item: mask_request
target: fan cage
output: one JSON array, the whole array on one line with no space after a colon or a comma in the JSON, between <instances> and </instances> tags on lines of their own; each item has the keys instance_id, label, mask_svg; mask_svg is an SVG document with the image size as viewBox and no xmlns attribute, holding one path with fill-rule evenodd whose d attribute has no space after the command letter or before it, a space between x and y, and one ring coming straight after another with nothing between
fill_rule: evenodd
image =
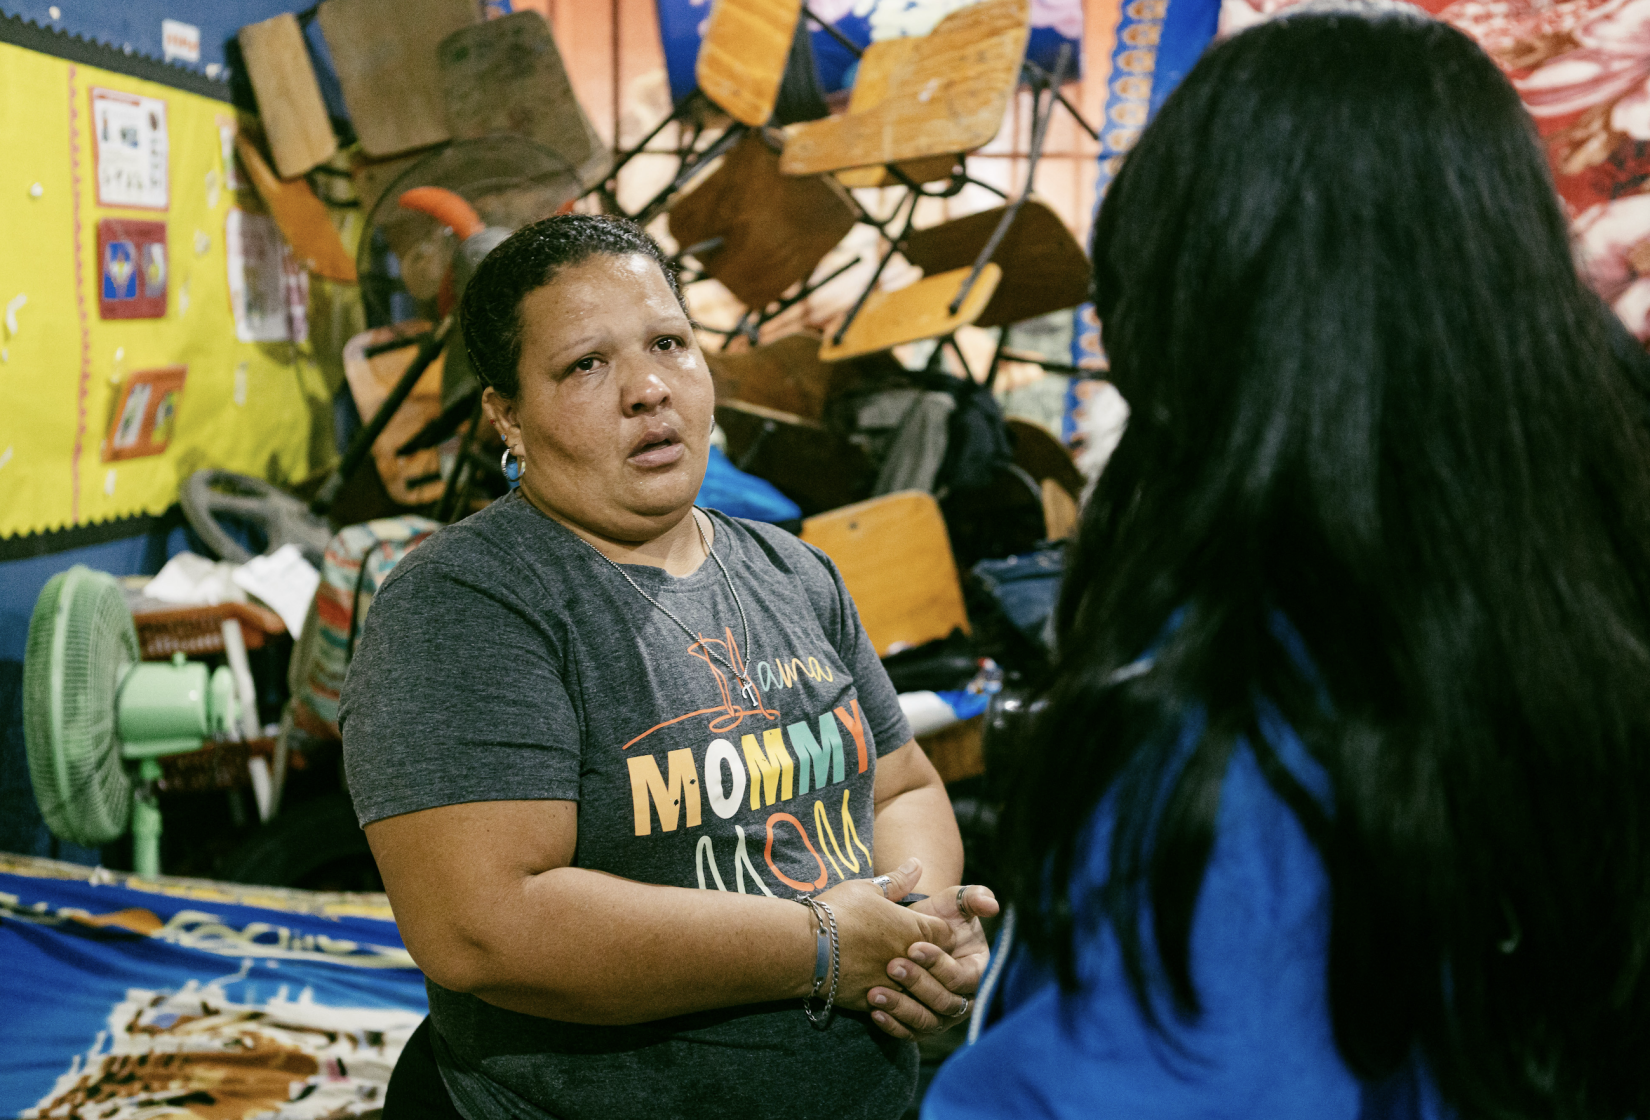
<instances>
[{"instance_id":1,"label":"fan cage","mask_svg":"<svg viewBox=\"0 0 1650 1120\"><path fill-rule=\"evenodd\" d=\"M36 799L48 828L61 839L92 847L110 842L126 831L131 811L131 779L122 763L116 729L119 683L139 657L138 637L120 589L112 576L77 565L49 580L34 608L29 630L24 673L25 742Z\"/></svg>"},{"instance_id":2,"label":"fan cage","mask_svg":"<svg viewBox=\"0 0 1650 1120\"><path fill-rule=\"evenodd\" d=\"M449 230L429 215L399 207L399 195L414 187L431 186L452 190L471 203L486 224L512 230L553 215L564 203L578 197L584 191L576 170L558 155L524 137L502 134L452 142L410 166L379 197L369 212L358 249L357 272L367 326L377 327L411 319L440 320L440 288L457 246Z\"/></svg>"}]
</instances>

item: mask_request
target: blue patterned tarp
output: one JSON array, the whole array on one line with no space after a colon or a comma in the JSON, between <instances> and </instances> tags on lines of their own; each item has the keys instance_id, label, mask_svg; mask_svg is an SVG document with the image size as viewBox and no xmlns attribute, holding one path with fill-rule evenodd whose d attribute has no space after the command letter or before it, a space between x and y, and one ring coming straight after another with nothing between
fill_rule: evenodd
<instances>
[{"instance_id":1,"label":"blue patterned tarp","mask_svg":"<svg viewBox=\"0 0 1650 1120\"><path fill-rule=\"evenodd\" d=\"M382 895L328 895L175 879L143 880L51 861L0 856L0 1116L92 1116L107 1120L166 1114L163 1105L206 1116L344 1117L376 1111L400 1047L427 1011L423 977L407 954Z\"/></svg>"}]
</instances>

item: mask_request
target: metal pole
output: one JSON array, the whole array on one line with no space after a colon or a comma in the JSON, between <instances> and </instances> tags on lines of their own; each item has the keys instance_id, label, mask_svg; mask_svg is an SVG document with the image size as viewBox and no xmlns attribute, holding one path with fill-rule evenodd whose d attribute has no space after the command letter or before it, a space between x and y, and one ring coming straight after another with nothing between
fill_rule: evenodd
<instances>
[{"instance_id":1,"label":"metal pole","mask_svg":"<svg viewBox=\"0 0 1650 1120\"><path fill-rule=\"evenodd\" d=\"M1053 106L1052 99L1045 108L1041 103L1041 89L1034 99L1033 133L1028 154L1028 165L1025 186L1016 198L1010 203L988 241L977 256L971 271L948 308L950 315L956 315L984 268L996 251L1032 189L1038 160ZM1050 87L1056 89L1064 76L1070 49L1068 44L1062 44Z\"/></svg>"},{"instance_id":2,"label":"metal pole","mask_svg":"<svg viewBox=\"0 0 1650 1120\"><path fill-rule=\"evenodd\" d=\"M611 0L610 8L611 18L611 85L612 107L612 146L615 151L620 149L620 130L621 118L620 95L621 88L620 75L621 52L620 45L620 16L621 0Z\"/></svg>"},{"instance_id":3,"label":"metal pole","mask_svg":"<svg viewBox=\"0 0 1650 1120\"><path fill-rule=\"evenodd\" d=\"M974 185L996 195L1000 198L1007 200L1008 196L1006 192L992 185L965 175L962 177L965 185Z\"/></svg>"},{"instance_id":4,"label":"metal pole","mask_svg":"<svg viewBox=\"0 0 1650 1120\"><path fill-rule=\"evenodd\" d=\"M428 337L428 331L420 334L403 335L383 342L368 346L363 350L363 356L368 359L392 351L417 345Z\"/></svg>"},{"instance_id":5,"label":"metal pole","mask_svg":"<svg viewBox=\"0 0 1650 1120\"><path fill-rule=\"evenodd\" d=\"M469 425L462 437L452 472L437 507L436 520L445 524L451 522L462 509L464 500L467 496L473 474L473 465L470 460L472 446L483 418L482 394L478 394L472 410Z\"/></svg>"},{"instance_id":6,"label":"metal pole","mask_svg":"<svg viewBox=\"0 0 1650 1120\"><path fill-rule=\"evenodd\" d=\"M1000 363L1004 353L1009 333L1009 325L1003 325L999 330L999 334L997 342L984 384L987 391L991 391L994 387Z\"/></svg>"},{"instance_id":7,"label":"metal pole","mask_svg":"<svg viewBox=\"0 0 1650 1120\"><path fill-rule=\"evenodd\" d=\"M650 131L637 145L625 152L616 160L604 182L612 181L623 167L636 155L641 153L666 127L680 118L683 113L701 94L696 87L680 104L673 107L672 112Z\"/></svg>"},{"instance_id":8,"label":"metal pole","mask_svg":"<svg viewBox=\"0 0 1650 1120\"><path fill-rule=\"evenodd\" d=\"M974 381L972 372L959 346L954 333L945 337L944 343L949 344L961 368L963 375L963 379L970 382Z\"/></svg>"},{"instance_id":9,"label":"metal pole","mask_svg":"<svg viewBox=\"0 0 1650 1120\"><path fill-rule=\"evenodd\" d=\"M679 262L683 258L691 256L697 257L701 254L710 253L720 249L725 244L725 237L719 236L697 242L679 250L671 260Z\"/></svg>"},{"instance_id":10,"label":"metal pole","mask_svg":"<svg viewBox=\"0 0 1650 1120\"><path fill-rule=\"evenodd\" d=\"M886 265L894 254L903 244L908 236L919 197L915 192L910 197L911 203L905 229L897 239L891 239L888 250L879 261L871 279L856 301L841 325L833 335L833 345L840 345L846 332L862 309L875 287ZM895 217L899 214L896 208Z\"/></svg>"},{"instance_id":11,"label":"metal pole","mask_svg":"<svg viewBox=\"0 0 1650 1120\"><path fill-rule=\"evenodd\" d=\"M440 353L452 326L453 318L450 314L420 345L418 352L389 395L375 413L371 421L356 433L337 466L310 503L310 510L320 516L327 513L345 484L368 455L373 444L431 364Z\"/></svg>"},{"instance_id":12,"label":"metal pole","mask_svg":"<svg viewBox=\"0 0 1650 1120\"><path fill-rule=\"evenodd\" d=\"M1098 142L1100 138L1098 131L1088 123L1076 107L1059 92L1055 82L1054 99L1068 111L1082 129ZM1027 61L1024 65L1037 78L1043 81L1048 81L1049 75L1034 63Z\"/></svg>"},{"instance_id":13,"label":"metal pole","mask_svg":"<svg viewBox=\"0 0 1650 1120\"><path fill-rule=\"evenodd\" d=\"M746 126L736 123L728 128L718 139L701 152L689 153L683 160L683 165L671 183L654 196L632 219L638 224L644 226L664 209L670 198L701 165L719 156L734 145L747 131Z\"/></svg>"},{"instance_id":14,"label":"metal pole","mask_svg":"<svg viewBox=\"0 0 1650 1120\"><path fill-rule=\"evenodd\" d=\"M853 55L857 59L863 57L864 49L860 47L834 26L813 14L805 2L802 7L802 14L804 18L811 20Z\"/></svg>"},{"instance_id":15,"label":"metal pole","mask_svg":"<svg viewBox=\"0 0 1650 1120\"><path fill-rule=\"evenodd\" d=\"M1051 361L1036 353L1014 350L1004 349L1000 351L1002 359L1038 365L1046 371L1077 376L1085 378L1102 378L1108 371L1104 369L1092 369Z\"/></svg>"},{"instance_id":16,"label":"metal pole","mask_svg":"<svg viewBox=\"0 0 1650 1120\"><path fill-rule=\"evenodd\" d=\"M777 301L769 306L771 310L764 308L759 316L756 324L758 329L766 323L808 297L833 280L859 264L863 258L857 255L853 259L844 264L816 283L805 282L803 288L794 295Z\"/></svg>"}]
</instances>

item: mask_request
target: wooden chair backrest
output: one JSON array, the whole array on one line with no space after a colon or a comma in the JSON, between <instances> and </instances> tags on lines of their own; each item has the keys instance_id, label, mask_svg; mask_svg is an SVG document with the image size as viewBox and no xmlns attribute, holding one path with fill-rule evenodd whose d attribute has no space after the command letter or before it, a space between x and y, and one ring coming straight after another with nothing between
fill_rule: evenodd
<instances>
[{"instance_id":1,"label":"wooden chair backrest","mask_svg":"<svg viewBox=\"0 0 1650 1120\"><path fill-rule=\"evenodd\" d=\"M764 126L773 115L803 0L714 0L696 63L696 77L700 90L734 119L752 127Z\"/></svg>"},{"instance_id":2,"label":"wooden chair backrest","mask_svg":"<svg viewBox=\"0 0 1650 1120\"><path fill-rule=\"evenodd\" d=\"M719 399L715 417L727 441L727 455L738 467L774 484L808 514L838 508L869 493L877 474L863 448L815 421L794 414L742 401Z\"/></svg>"},{"instance_id":3,"label":"wooden chair backrest","mask_svg":"<svg viewBox=\"0 0 1650 1120\"><path fill-rule=\"evenodd\" d=\"M912 40L913 45L891 64L885 96L866 111L791 126L780 168L785 174L801 175L885 164L932 156L953 156L982 146L996 135L1017 84L1029 36L1030 0L984 0L945 17L928 35Z\"/></svg>"},{"instance_id":4,"label":"wooden chair backrest","mask_svg":"<svg viewBox=\"0 0 1650 1120\"><path fill-rule=\"evenodd\" d=\"M884 656L896 645L917 645L969 628L958 575L943 518L934 497L921 491L903 491L864 501L804 520L801 538L824 551L838 567L877 655Z\"/></svg>"},{"instance_id":5,"label":"wooden chair backrest","mask_svg":"<svg viewBox=\"0 0 1650 1120\"><path fill-rule=\"evenodd\" d=\"M267 208L298 261L307 271L327 279L347 283L357 282L356 260L346 250L325 206L304 178L280 179L245 133L237 133L234 142L236 152L256 192Z\"/></svg>"},{"instance_id":6,"label":"wooden chair backrest","mask_svg":"<svg viewBox=\"0 0 1650 1120\"><path fill-rule=\"evenodd\" d=\"M298 177L331 157L337 150L337 143L299 23L293 14L287 13L240 28L238 38L276 170L282 178Z\"/></svg>"},{"instance_id":7,"label":"wooden chair backrest","mask_svg":"<svg viewBox=\"0 0 1650 1120\"><path fill-rule=\"evenodd\" d=\"M1080 511L1076 500L1051 477L1040 482L1045 526L1045 539L1052 541L1064 540L1074 535L1078 524Z\"/></svg>"},{"instance_id":8,"label":"wooden chair backrest","mask_svg":"<svg viewBox=\"0 0 1650 1120\"><path fill-rule=\"evenodd\" d=\"M376 160L449 140L438 68L438 46L449 34L481 21L480 7L471 0L322 0L317 14L363 154Z\"/></svg>"},{"instance_id":9,"label":"wooden chair backrest","mask_svg":"<svg viewBox=\"0 0 1650 1120\"><path fill-rule=\"evenodd\" d=\"M842 188L821 176L792 177L779 174L779 154L757 133L747 135L727 153L719 167L671 205L668 218L671 235L682 248L720 237L724 242L719 248L695 254L708 275L717 279L750 308L764 308L798 282L806 280L823 258L853 229L856 215Z\"/></svg>"},{"instance_id":10,"label":"wooden chair backrest","mask_svg":"<svg viewBox=\"0 0 1650 1120\"><path fill-rule=\"evenodd\" d=\"M819 356L822 361L835 362L884 350L900 344L946 335L975 322L996 291L1003 275L1000 265L988 262L955 315L948 309L971 270L965 267L929 276L893 292L879 290L872 292L839 343L834 341L834 331L829 331Z\"/></svg>"},{"instance_id":11,"label":"wooden chair backrest","mask_svg":"<svg viewBox=\"0 0 1650 1120\"><path fill-rule=\"evenodd\" d=\"M404 506L420 505L438 500L444 493L439 448L431 448L402 457L395 451L441 413L441 391L445 352L432 362L372 446L372 458L390 499ZM351 337L342 351L346 381L360 416L372 418L417 355L417 346L405 346L368 357L366 351L370 347L430 329L429 323L412 321L368 330Z\"/></svg>"},{"instance_id":12,"label":"wooden chair backrest","mask_svg":"<svg viewBox=\"0 0 1650 1120\"><path fill-rule=\"evenodd\" d=\"M1037 422L1011 415L1004 420L1014 446L1014 462L1039 484L1048 481L1054 482L1073 499L1080 497L1085 480L1070 451L1052 431Z\"/></svg>"},{"instance_id":13,"label":"wooden chair backrest","mask_svg":"<svg viewBox=\"0 0 1650 1120\"><path fill-rule=\"evenodd\" d=\"M1005 278L974 324L981 327L995 327L1018 322L1083 303L1089 297L1090 263L1063 220L1042 200L1028 197L990 260L1002 266ZM929 274L969 266L985 246L1006 209L1000 206L912 233L904 250L905 257Z\"/></svg>"},{"instance_id":14,"label":"wooden chair backrest","mask_svg":"<svg viewBox=\"0 0 1650 1120\"><path fill-rule=\"evenodd\" d=\"M907 60L912 50L920 40L912 36L873 42L865 50L859 62L848 106L848 113L865 113L886 100L890 81L895 70ZM958 157L953 153L906 161L897 165L900 173L913 182L924 183L948 177ZM901 181L883 165L843 170L835 176L843 186L851 189L880 187L896 185Z\"/></svg>"},{"instance_id":15,"label":"wooden chair backrest","mask_svg":"<svg viewBox=\"0 0 1650 1120\"><path fill-rule=\"evenodd\" d=\"M454 139L475 138L503 132L527 137L560 157L577 172L598 153L593 131L576 97L546 19L536 11L525 10L458 30L440 43L438 61L446 123Z\"/></svg>"},{"instance_id":16,"label":"wooden chair backrest","mask_svg":"<svg viewBox=\"0 0 1650 1120\"><path fill-rule=\"evenodd\" d=\"M746 350L706 351L718 399L739 401L789 413L809 421L822 421L826 401L859 376L850 365L825 363L819 360L820 338L812 333L798 333Z\"/></svg>"}]
</instances>

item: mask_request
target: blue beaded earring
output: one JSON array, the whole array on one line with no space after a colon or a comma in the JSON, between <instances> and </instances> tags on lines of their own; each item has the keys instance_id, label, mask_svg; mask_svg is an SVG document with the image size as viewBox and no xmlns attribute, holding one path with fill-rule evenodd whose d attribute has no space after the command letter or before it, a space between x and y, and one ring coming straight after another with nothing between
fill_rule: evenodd
<instances>
[{"instance_id":1,"label":"blue beaded earring","mask_svg":"<svg viewBox=\"0 0 1650 1120\"><path fill-rule=\"evenodd\" d=\"M524 460L514 454L513 450L506 446L501 459L501 469L511 489L517 488L524 469Z\"/></svg>"}]
</instances>

